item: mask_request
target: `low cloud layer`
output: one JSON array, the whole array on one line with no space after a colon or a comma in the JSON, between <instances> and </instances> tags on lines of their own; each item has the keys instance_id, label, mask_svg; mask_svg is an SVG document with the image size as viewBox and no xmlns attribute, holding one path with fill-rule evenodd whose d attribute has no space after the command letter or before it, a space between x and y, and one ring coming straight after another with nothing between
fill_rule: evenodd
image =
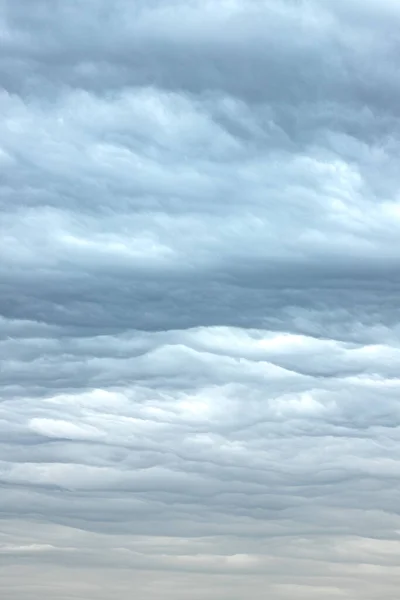
<instances>
[{"instance_id":1,"label":"low cloud layer","mask_svg":"<svg viewBox=\"0 0 400 600\"><path fill-rule=\"evenodd\" d=\"M0 256L0 586L7 600L100 600L144 598L151 600L334 599L398 600L400 520L400 334L398 300L400 281L400 217L398 159L400 148L398 59L400 8L395 0L363 2L356 0L115 1L3 0L0 9L3 53L0 62Z\"/></svg>"}]
</instances>

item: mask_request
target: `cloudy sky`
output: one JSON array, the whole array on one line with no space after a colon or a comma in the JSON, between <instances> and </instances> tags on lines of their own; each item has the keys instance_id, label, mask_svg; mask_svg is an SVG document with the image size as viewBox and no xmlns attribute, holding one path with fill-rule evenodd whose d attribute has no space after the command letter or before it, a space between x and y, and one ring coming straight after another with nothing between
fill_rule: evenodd
<instances>
[{"instance_id":1,"label":"cloudy sky","mask_svg":"<svg viewBox=\"0 0 400 600\"><path fill-rule=\"evenodd\" d=\"M0 0L2 50L0 61L0 362L0 588L6 600L262 600L359 600L397 600L400 581L400 210L398 157L400 150L400 2L393 0Z\"/></svg>"}]
</instances>

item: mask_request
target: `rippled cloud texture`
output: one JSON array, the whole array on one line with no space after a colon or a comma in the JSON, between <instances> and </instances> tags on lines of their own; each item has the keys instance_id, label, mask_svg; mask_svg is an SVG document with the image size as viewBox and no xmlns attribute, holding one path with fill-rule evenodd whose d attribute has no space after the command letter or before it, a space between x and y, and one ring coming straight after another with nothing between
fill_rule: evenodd
<instances>
[{"instance_id":1,"label":"rippled cloud texture","mask_svg":"<svg viewBox=\"0 0 400 600\"><path fill-rule=\"evenodd\" d=\"M399 199L400 107L399 51L400 7L398 0L114 0L5 0L1 1L0 190L0 346L1 368L0 447L0 587L5 600L181 600L398 599L400 533L400 203Z\"/></svg>"}]
</instances>

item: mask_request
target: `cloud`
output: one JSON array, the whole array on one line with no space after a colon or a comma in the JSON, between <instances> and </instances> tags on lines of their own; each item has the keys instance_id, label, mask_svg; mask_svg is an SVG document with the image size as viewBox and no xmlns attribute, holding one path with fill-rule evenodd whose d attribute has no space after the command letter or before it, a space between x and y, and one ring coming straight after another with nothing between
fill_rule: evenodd
<instances>
[{"instance_id":1,"label":"cloud","mask_svg":"<svg viewBox=\"0 0 400 600\"><path fill-rule=\"evenodd\" d=\"M60 2L5 1L0 12L4 52L0 64L0 170L0 287L0 518L1 585L10 600L132 597L213 599L317 597L397 598L399 436L400 344L397 301L400 254L398 79L397 74L399 7L394 1L363 3L357 0L174 2Z\"/></svg>"}]
</instances>

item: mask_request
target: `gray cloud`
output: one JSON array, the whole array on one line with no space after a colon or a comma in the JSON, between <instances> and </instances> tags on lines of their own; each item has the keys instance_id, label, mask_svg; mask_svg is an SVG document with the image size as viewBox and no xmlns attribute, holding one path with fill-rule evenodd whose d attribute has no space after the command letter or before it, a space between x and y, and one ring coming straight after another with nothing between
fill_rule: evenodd
<instances>
[{"instance_id":1,"label":"gray cloud","mask_svg":"<svg viewBox=\"0 0 400 600\"><path fill-rule=\"evenodd\" d=\"M145 598L233 600L245 598L398 598L399 530L400 336L398 303L400 259L398 68L400 10L395 0L365 3L358 0L167 2L90 1L4 0L1 6L0 241L0 586L9 600Z\"/></svg>"}]
</instances>

